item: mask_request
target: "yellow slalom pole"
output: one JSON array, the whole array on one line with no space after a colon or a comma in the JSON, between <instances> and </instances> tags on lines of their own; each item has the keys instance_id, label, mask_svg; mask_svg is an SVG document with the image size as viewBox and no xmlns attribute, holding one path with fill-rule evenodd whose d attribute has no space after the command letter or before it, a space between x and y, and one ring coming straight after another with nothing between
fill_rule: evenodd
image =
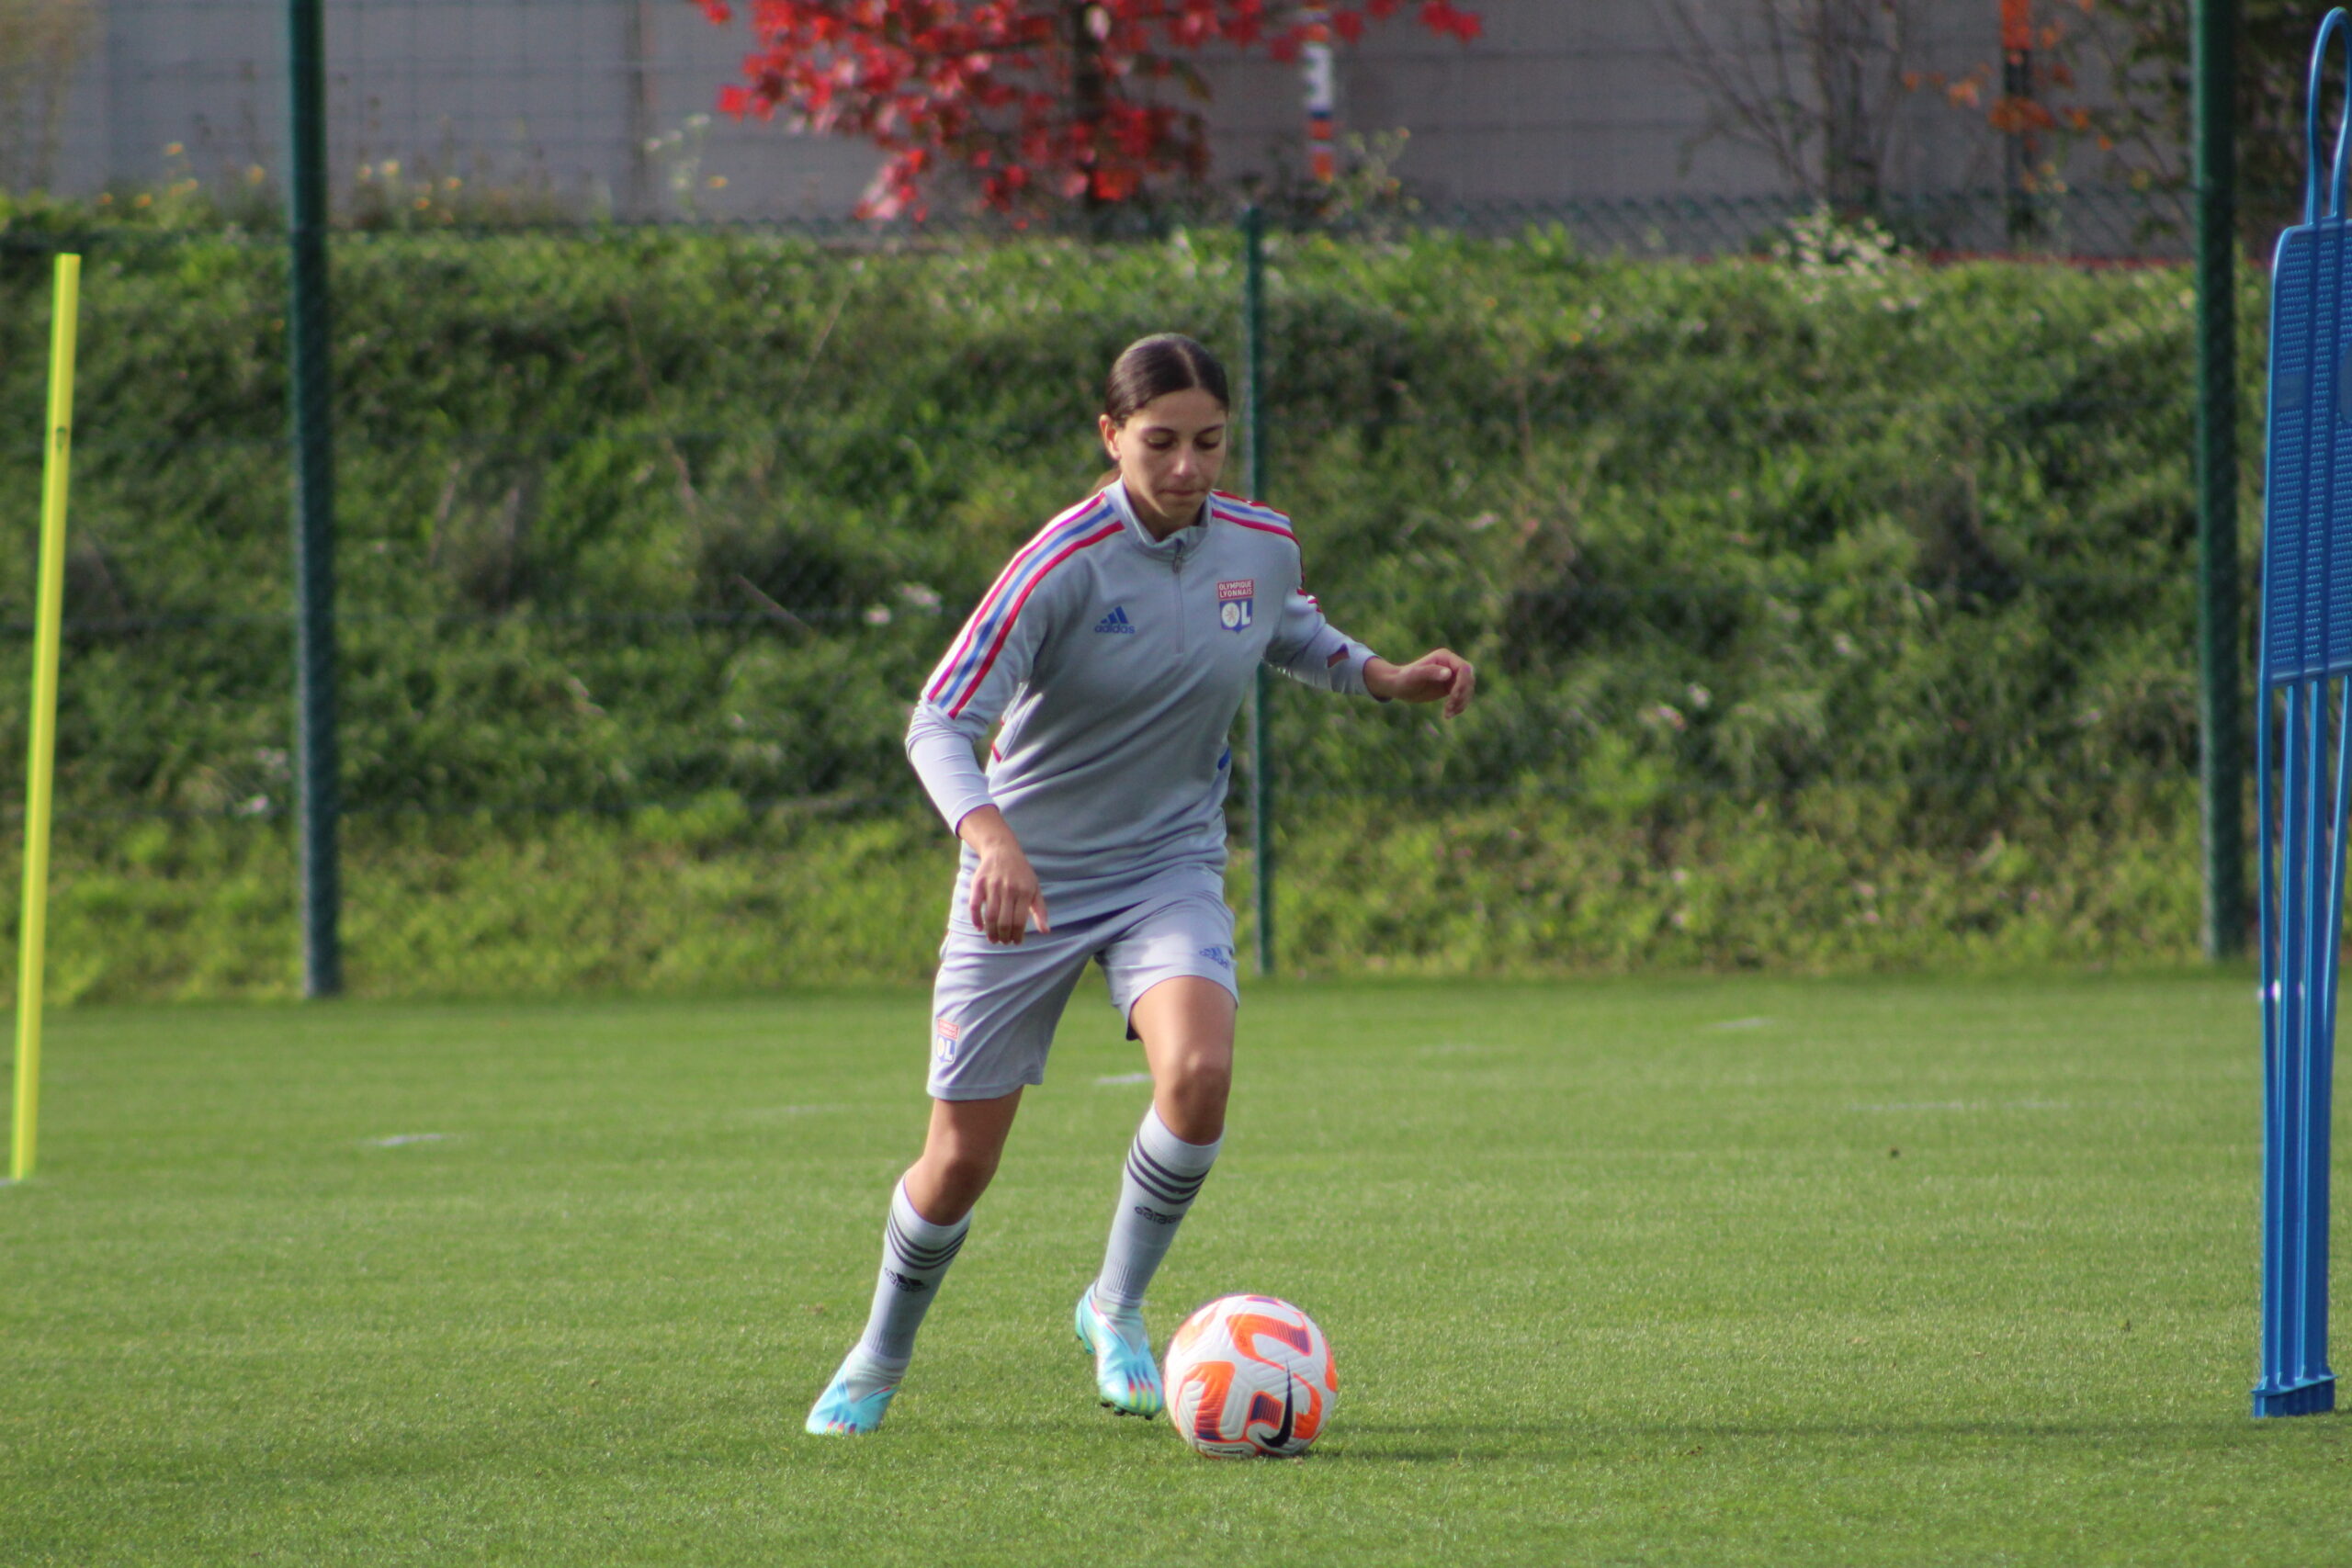
<instances>
[{"instance_id":1,"label":"yellow slalom pole","mask_svg":"<svg viewBox=\"0 0 2352 1568\"><path fill-rule=\"evenodd\" d=\"M60 254L55 261L51 367L42 497L41 533L28 768L12 1151L12 1180L26 1181L33 1173L37 1143L39 1077L55 725L81 256Z\"/></svg>"}]
</instances>

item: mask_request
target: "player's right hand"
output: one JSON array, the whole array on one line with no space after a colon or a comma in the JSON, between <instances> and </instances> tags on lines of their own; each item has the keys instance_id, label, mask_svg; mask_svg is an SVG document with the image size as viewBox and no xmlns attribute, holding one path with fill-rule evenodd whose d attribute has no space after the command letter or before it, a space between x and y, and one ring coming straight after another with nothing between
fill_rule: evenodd
<instances>
[{"instance_id":1,"label":"player's right hand","mask_svg":"<svg viewBox=\"0 0 2352 1568\"><path fill-rule=\"evenodd\" d=\"M1051 930L1039 880L999 809L990 805L972 813L959 827L959 834L974 846L978 857L968 888L970 920L992 942L1015 946L1023 941L1033 916L1039 931Z\"/></svg>"},{"instance_id":2,"label":"player's right hand","mask_svg":"<svg viewBox=\"0 0 2352 1568\"><path fill-rule=\"evenodd\" d=\"M971 879L969 914L973 922L991 942L1016 945L1023 941L1033 915L1039 931L1051 931L1039 882L1017 846L1006 857L993 857L984 853Z\"/></svg>"}]
</instances>

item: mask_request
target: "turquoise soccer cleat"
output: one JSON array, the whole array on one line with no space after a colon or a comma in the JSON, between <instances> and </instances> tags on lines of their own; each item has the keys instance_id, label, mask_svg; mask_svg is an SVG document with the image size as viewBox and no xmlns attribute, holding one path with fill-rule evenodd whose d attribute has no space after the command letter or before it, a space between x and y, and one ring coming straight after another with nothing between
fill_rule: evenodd
<instances>
[{"instance_id":1,"label":"turquoise soccer cleat","mask_svg":"<svg viewBox=\"0 0 2352 1568\"><path fill-rule=\"evenodd\" d=\"M899 1384L895 1378L860 1397L854 1393L854 1371L857 1370L857 1358L854 1351L812 1407L804 1427L811 1435L860 1435L872 1433L879 1427Z\"/></svg>"},{"instance_id":2,"label":"turquoise soccer cleat","mask_svg":"<svg viewBox=\"0 0 2352 1568\"><path fill-rule=\"evenodd\" d=\"M1153 1357L1140 1313L1131 1308L1114 1316L1095 1306L1091 1284L1077 1303L1075 1330L1083 1348L1094 1358L1098 1395L1103 1406L1119 1414L1152 1417L1165 1411L1165 1398L1160 1373Z\"/></svg>"}]
</instances>

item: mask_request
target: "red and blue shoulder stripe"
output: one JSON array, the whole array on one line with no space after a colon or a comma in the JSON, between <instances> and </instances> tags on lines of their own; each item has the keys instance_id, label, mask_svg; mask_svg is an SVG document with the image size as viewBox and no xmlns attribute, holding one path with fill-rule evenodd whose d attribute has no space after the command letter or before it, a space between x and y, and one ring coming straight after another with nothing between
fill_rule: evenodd
<instances>
[{"instance_id":1,"label":"red and blue shoulder stripe","mask_svg":"<svg viewBox=\"0 0 2352 1568\"><path fill-rule=\"evenodd\" d=\"M1215 517L1246 528L1274 534L1296 543L1289 516L1276 510L1229 493L1218 491L1212 493L1212 510Z\"/></svg>"},{"instance_id":2,"label":"red and blue shoulder stripe","mask_svg":"<svg viewBox=\"0 0 2352 1568\"><path fill-rule=\"evenodd\" d=\"M1010 562L971 616L924 695L925 700L955 717L983 684L1031 593L1057 567L1077 553L1124 532L1125 524L1108 495L1100 494L1048 523Z\"/></svg>"}]
</instances>

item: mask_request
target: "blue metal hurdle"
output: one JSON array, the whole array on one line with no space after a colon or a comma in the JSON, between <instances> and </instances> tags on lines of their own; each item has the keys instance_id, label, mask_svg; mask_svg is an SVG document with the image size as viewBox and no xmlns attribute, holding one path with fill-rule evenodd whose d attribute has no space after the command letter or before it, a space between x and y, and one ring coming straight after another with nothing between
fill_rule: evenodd
<instances>
[{"instance_id":1,"label":"blue metal hurdle","mask_svg":"<svg viewBox=\"0 0 2352 1568\"><path fill-rule=\"evenodd\" d=\"M2344 887L2347 788L2352 782L2352 228L2345 218L2347 113L2330 158L2324 158L2321 85L2330 39L2342 33L2352 50L2352 17L2338 7L2323 20L2311 59L2305 221L2282 233L2274 257L2257 764L2265 1111L2261 1375L2252 1398L2256 1416L2294 1416L2333 1410L2335 1383L2326 1359L2331 1096Z\"/></svg>"}]
</instances>

